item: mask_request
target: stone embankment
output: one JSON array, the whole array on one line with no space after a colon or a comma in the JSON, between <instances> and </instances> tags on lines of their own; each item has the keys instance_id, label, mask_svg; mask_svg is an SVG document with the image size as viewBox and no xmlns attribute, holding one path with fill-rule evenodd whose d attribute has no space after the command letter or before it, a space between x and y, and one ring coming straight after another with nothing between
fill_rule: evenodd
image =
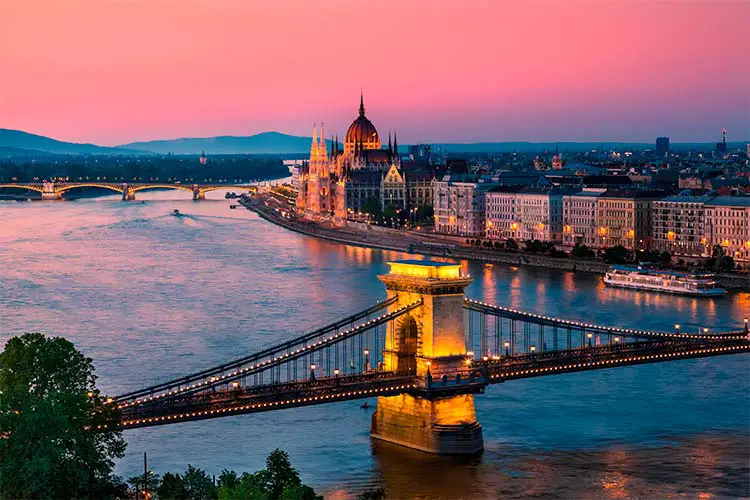
<instances>
[{"instance_id":1,"label":"stone embankment","mask_svg":"<svg viewBox=\"0 0 750 500\"><path fill-rule=\"evenodd\" d=\"M311 222L279 215L272 206L266 206L263 198L240 201L244 206L270 222L299 233L345 244L425 255L512 265L534 266L571 271L604 274L609 264L600 261L580 260L569 258L556 258L543 255L475 248L462 246L456 241L425 233L408 232L363 224L351 223L346 227L336 227L327 224ZM731 290L750 291L750 277L732 274L719 274L716 279L722 287Z\"/></svg>"}]
</instances>

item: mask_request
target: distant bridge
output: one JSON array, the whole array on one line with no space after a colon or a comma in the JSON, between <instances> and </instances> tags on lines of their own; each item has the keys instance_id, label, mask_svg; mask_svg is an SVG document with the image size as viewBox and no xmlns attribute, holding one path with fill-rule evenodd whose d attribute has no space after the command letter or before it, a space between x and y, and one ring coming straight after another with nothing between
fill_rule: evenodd
<instances>
[{"instance_id":1,"label":"distant bridge","mask_svg":"<svg viewBox=\"0 0 750 500\"><path fill-rule=\"evenodd\" d=\"M26 191L35 191L40 193L43 200L58 200L63 199L63 195L72 190L80 188L97 188L106 189L120 193L123 200L135 200L135 193L139 191L158 189L182 190L193 194L193 200L201 200L205 198L205 193L221 189L235 189L239 191L253 192L257 190L257 186L253 185L231 184L202 184L192 183L188 184L151 182L147 183L131 183L123 182L119 183L98 181L94 182L43 182L21 183L10 183L0 184L0 189L20 189Z\"/></svg>"},{"instance_id":2,"label":"distant bridge","mask_svg":"<svg viewBox=\"0 0 750 500\"><path fill-rule=\"evenodd\" d=\"M121 411L121 429L130 429L378 396L378 405L372 421L371 436L432 453L473 453L482 449L482 433L474 412L473 394L482 394L488 385L512 380L649 363L750 352L747 318L742 329L725 332L682 332L677 324L672 332L613 327L547 316L471 300L463 296L463 289L472 280L460 273L460 266L426 261L391 262L391 273L380 276L388 291L388 298L370 307L298 337L241 358L185 376L127 393L112 399Z\"/></svg>"}]
</instances>

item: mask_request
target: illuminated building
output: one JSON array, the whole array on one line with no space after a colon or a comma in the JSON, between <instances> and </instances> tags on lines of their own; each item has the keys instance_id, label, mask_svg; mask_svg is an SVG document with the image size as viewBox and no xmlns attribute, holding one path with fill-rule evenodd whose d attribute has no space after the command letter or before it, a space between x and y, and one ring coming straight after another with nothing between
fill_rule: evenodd
<instances>
[{"instance_id":1,"label":"illuminated building","mask_svg":"<svg viewBox=\"0 0 750 500\"><path fill-rule=\"evenodd\" d=\"M485 235L485 192L496 185L476 175L466 174L445 175L441 180L434 182L433 204L435 223L435 232L444 234L469 237L481 237Z\"/></svg>"},{"instance_id":2,"label":"illuminated building","mask_svg":"<svg viewBox=\"0 0 750 500\"><path fill-rule=\"evenodd\" d=\"M328 150L324 127L319 132L314 128L309 161L300 169L298 194L296 204L299 213L311 219L330 219L337 223L343 223L351 214L361 212L370 201L375 200L382 209L390 208L395 211L415 208L431 202L433 176L419 170L404 169L401 164L396 136L389 137L387 148L383 148L376 128L366 116L362 96L358 116L352 123L346 133L342 151L337 136L330 140L332 150Z\"/></svg>"},{"instance_id":3,"label":"illuminated building","mask_svg":"<svg viewBox=\"0 0 750 500\"><path fill-rule=\"evenodd\" d=\"M652 191L635 191L609 190L597 198L597 218L596 223L599 236L598 246L602 248L620 245L630 250L649 247L651 231L651 215L652 203L663 198L664 193Z\"/></svg>"},{"instance_id":4,"label":"illuminated building","mask_svg":"<svg viewBox=\"0 0 750 500\"><path fill-rule=\"evenodd\" d=\"M599 229L596 221L598 198L607 190L602 188L585 188L581 191L563 196L563 234L562 239L564 245L571 246L578 244L594 247L598 246L600 240Z\"/></svg>"},{"instance_id":5,"label":"illuminated building","mask_svg":"<svg viewBox=\"0 0 750 500\"><path fill-rule=\"evenodd\" d=\"M661 251L666 251L674 255L697 257L704 255L705 251L705 204L712 199L712 196L703 195L682 194L671 196L653 202L652 209L652 248Z\"/></svg>"},{"instance_id":6,"label":"illuminated building","mask_svg":"<svg viewBox=\"0 0 750 500\"><path fill-rule=\"evenodd\" d=\"M726 255L731 256L737 261L750 262L750 197L724 196L718 196L705 203L704 208L705 223L704 228L704 255L711 256L714 245L721 245Z\"/></svg>"}]
</instances>

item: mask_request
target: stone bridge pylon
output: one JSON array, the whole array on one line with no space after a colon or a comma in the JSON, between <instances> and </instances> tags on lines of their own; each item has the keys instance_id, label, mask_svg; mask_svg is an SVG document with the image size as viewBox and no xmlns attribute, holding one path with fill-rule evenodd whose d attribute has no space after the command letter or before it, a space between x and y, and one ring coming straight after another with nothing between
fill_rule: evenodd
<instances>
[{"instance_id":1,"label":"stone bridge pylon","mask_svg":"<svg viewBox=\"0 0 750 500\"><path fill-rule=\"evenodd\" d=\"M378 277L386 286L388 298L397 297L397 301L388 307L391 311L420 300L422 305L391 326L386 338L383 360L385 370L405 375L415 375L426 382L422 391L378 398L377 409L372 418L371 437L435 454L474 454L483 450L482 428L476 419L473 393L465 391L441 391L439 383L432 385L432 379L439 381L443 374L460 372L466 367L467 359L464 323L464 290L473 280L462 274L461 265L426 261L399 261L390 263L390 273ZM452 380L452 387L457 389L461 387L460 381Z\"/></svg>"}]
</instances>

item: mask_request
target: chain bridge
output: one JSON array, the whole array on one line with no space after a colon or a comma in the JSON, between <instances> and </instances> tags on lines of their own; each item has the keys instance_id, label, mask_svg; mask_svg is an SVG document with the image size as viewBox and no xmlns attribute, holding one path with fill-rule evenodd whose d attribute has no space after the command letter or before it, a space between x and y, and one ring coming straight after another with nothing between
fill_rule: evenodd
<instances>
[{"instance_id":1,"label":"chain bridge","mask_svg":"<svg viewBox=\"0 0 750 500\"><path fill-rule=\"evenodd\" d=\"M164 189L186 191L192 194L194 200L203 200L207 192L222 189L233 189L246 192L254 192L257 188L252 185L222 184L185 184L150 182L145 183L109 182L104 181L68 182L46 182L18 183L0 183L0 189L19 189L25 191L34 191L40 193L43 200L62 200L65 193L75 189L84 188L94 188L107 189L121 194L124 201L135 200L135 193L139 191L158 189Z\"/></svg>"},{"instance_id":2,"label":"chain bridge","mask_svg":"<svg viewBox=\"0 0 750 500\"><path fill-rule=\"evenodd\" d=\"M461 265L426 261L391 261L389 273L378 277L386 286L387 298L365 309L293 339L227 363L112 398L120 409L122 430L365 398L378 397L377 407L371 422L372 437L428 452L442 454L471 454L483 450L482 429L475 416L474 396L483 393L489 385L526 378L658 362L750 352L747 318L737 331L716 332L706 329L686 333L676 324L673 331L652 331L592 324L508 308L466 298L463 291L472 279L462 274Z\"/></svg>"}]
</instances>

